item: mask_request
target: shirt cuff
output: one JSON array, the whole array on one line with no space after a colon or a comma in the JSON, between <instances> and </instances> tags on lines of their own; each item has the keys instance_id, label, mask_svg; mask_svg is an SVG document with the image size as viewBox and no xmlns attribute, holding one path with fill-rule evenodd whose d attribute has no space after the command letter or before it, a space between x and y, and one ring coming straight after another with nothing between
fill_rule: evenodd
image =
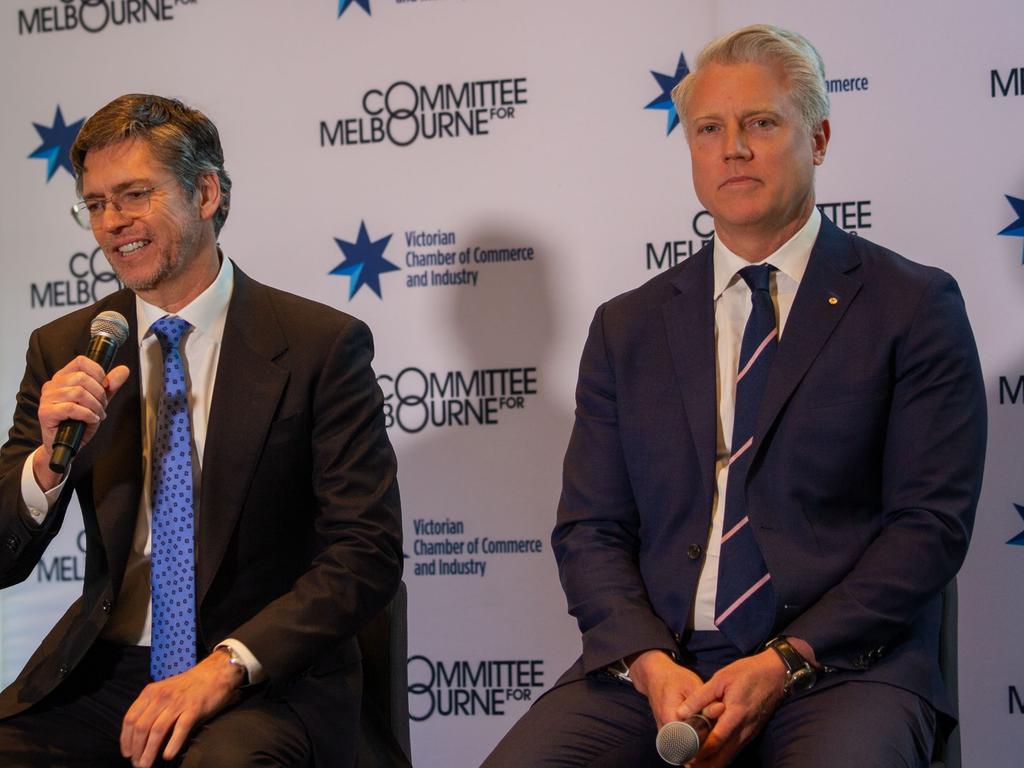
<instances>
[{"instance_id":1,"label":"shirt cuff","mask_svg":"<svg viewBox=\"0 0 1024 768\"><path fill-rule=\"evenodd\" d=\"M41 525L45 522L49 511L60 495L67 480L67 474L56 487L47 491L42 490L35 478L32 467L35 451L26 460L24 464L21 479L22 498L32 519L36 524ZM42 450L41 445L36 451Z\"/></svg>"},{"instance_id":2,"label":"shirt cuff","mask_svg":"<svg viewBox=\"0 0 1024 768\"><path fill-rule=\"evenodd\" d=\"M263 682L266 677L262 666L249 649L239 640L232 638L228 638L217 644L228 646L240 657L246 668L248 674L250 686Z\"/></svg>"}]
</instances>

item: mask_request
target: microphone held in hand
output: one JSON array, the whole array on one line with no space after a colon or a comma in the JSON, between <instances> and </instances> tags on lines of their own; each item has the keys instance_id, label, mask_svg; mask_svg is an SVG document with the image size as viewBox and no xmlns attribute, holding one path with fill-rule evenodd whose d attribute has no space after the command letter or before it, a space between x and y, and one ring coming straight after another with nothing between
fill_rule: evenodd
<instances>
[{"instance_id":1,"label":"microphone held in hand","mask_svg":"<svg viewBox=\"0 0 1024 768\"><path fill-rule=\"evenodd\" d=\"M97 315L90 325L91 339L86 356L100 365L106 373L110 370L116 350L127 340L129 333L128 321L119 312L105 311ZM53 451L49 464L51 470L63 475L80 447L86 425L82 421L66 420L58 428L53 445Z\"/></svg>"},{"instance_id":2,"label":"microphone held in hand","mask_svg":"<svg viewBox=\"0 0 1024 768\"><path fill-rule=\"evenodd\" d=\"M703 715L698 714L689 717L684 720L667 723L658 732L656 743L658 753L663 760L672 765L683 765L694 758L711 730L713 725L711 721Z\"/></svg>"}]
</instances>

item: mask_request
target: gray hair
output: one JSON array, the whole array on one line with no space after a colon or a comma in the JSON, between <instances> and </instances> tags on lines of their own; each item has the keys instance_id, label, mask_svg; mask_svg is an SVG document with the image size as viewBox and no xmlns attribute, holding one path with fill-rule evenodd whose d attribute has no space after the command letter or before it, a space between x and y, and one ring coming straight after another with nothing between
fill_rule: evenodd
<instances>
[{"instance_id":1,"label":"gray hair","mask_svg":"<svg viewBox=\"0 0 1024 768\"><path fill-rule=\"evenodd\" d=\"M808 129L815 132L829 114L829 99L825 81L825 69L820 55L811 43L800 34L771 25L761 24L745 27L726 34L707 44L698 55L694 69L675 86L671 94L679 116L685 127L687 101L696 74L706 65L715 63L720 64L754 63L780 66L788 80L794 101Z\"/></svg>"},{"instance_id":2,"label":"gray hair","mask_svg":"<svg viewBox=\"0 0 1024 768\"><path fill-rule=\"evenodd\" d=\"M231 181L224 167L224 158L217 127L203 113L177 100L149 94L126 94L115 99L99 110L86 121L70 151L71 159L75 172L77 193L82 194L84 163L87 152L132 139L140 139L149 145L155 158L172 171L187 195L194 196L200 176L215 172L220 182L221 203L213 218L214 234L219 233L229 213Z\"/></svg>"}]
</instances>

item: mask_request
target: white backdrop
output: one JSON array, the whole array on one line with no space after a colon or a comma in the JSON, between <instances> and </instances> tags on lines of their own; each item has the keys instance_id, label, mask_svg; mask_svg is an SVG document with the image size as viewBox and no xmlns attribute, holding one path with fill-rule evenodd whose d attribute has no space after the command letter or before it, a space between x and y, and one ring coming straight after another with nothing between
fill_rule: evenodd
<instances>
[{"instance_id":1,"label":"white backdrop","mask_svg":"<svg viewBox=\"0 0 1024 768\"><path fill-rule=\"evenodd\" d=\"M190 0L7 0L0 15L0 170L0 320L0 406L11 413L30 329L115 287L89 233L72 223L73 179L62 162L73 124L124 91L174 95L207 111L220 128L234 185L232 213L220 239L225 252L254 277L353 313L367 321L377 336L376 370L389 400L405 513L413 750L417 766L475 766L526 707L578 655L580 639L565 607L548 542L571 421L576 367L589 320L597 303L641 283L711 234L689 182L688 158L680 129L667 133L670 112L646 107L663 94L655 73L671 78L714 34L765 20L802 31L822 51L829 77L856 87L832 93L833 140L818 176L818 199L836 223L958 277L978 339L990 394L991 431L985 487L971 552L961 576L960 671L965 766L1019 766L1024 749L1024 676L1019 651L1024 638L1017 581L1024 567L1024 548L1007 543L1024 528L1019 450L1024 399L1024 346L1014 318L1024 294L1024 201L1024 162L1020 139L1024 125L1024 7L1017 0L940 4L923 0L826 5L808 0L747 1L445 0ZM72 516L27 583L0 593L0 676L11 681L47 628L81 589L80 523Z\"/></svg>"}]
</instances>

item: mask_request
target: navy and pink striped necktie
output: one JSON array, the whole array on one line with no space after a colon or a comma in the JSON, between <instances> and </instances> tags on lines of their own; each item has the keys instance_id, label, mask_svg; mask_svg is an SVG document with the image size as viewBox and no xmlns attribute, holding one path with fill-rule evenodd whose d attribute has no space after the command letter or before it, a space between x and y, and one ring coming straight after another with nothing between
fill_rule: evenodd
<instances>
[{"instance_id":1,"label":"navy and pink striped necktie","mask_svg":"<svg viewBox=\"0 0 1024 768\"><path fill-rule=\"evenodd\" d=\"M776 315L769 288L770 273L775 267L764 264L743 268L739 273L751 290L752 308L743 336L736 380L735 411L720 553L715 624L735 646L747 655L766 640L774 622L775 600L771 579L747 515L745 485L751 458L754 452L753 440L758 413L778 343Z\"/></svg>"}]
</instances>

